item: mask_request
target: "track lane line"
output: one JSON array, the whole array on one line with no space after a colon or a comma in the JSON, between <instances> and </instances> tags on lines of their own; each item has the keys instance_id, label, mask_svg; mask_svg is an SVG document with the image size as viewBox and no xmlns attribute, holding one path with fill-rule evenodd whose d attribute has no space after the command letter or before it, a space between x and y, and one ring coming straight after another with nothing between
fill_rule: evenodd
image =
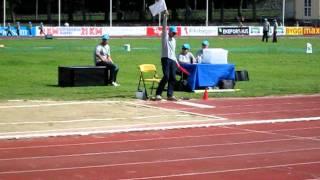
<instances>
[{"instance_id":1,"label":"track lane line","mask_svg":"<svg viewBox=\"0 0 320 180\"><path fill-rule=\"evenodd\" d=\"M169 160L144 161L139 162L123 163L94 165L88 166L76 166L70 167L56 168L38 169L30 170L4 171L0 171L0 175L7 174L14 174L29 173L40 172L59 171L81 169L101 168L110 167L126 166L137 165L158 164L165 164L174 162L195 161L207 160L212 159L236 157L249 156L267 155L294 152L298 152L303 151L303 152L316 150L320 150L320 148L302 148L300 149L289 150L275 151L271 151L255 153L243 153L230 155L214 156L208 156L193 158L185 158ZM320 161L316 161L316 163L320 163Z\"/></svg>"}]
</instances>

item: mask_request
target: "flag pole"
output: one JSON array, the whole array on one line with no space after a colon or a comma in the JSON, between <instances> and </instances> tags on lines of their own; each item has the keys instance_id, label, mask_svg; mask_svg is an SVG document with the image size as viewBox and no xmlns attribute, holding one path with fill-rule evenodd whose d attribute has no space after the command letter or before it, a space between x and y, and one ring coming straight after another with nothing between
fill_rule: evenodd
<instances>
[{"instance_id":1,"label":"flag pole","mask_svg":"<svg viewBox=\"0 0 320 180\"><path fill-rule=\"evenodd\" d=\"M209 5L208 0L206 0L206 26L208 26L209 12Z\"/></svg>"},{"instance_id":2,"label":"flag pole","mask_svg":"<svg viewBox=\"0 0 320 180\"><path fill-rule=\"evenodd\" d=\"M6 25L6 0L3 0L3 27L7 26Z\"/></svg>"},{"instance_id":3,"label":"flag pole","mask_svg":"<svg viewBox=\"0 0 320 180\"><path fill-rule=\"evenodd\" d=\"M109 18L110 23L110 27L112 27L112 0L110 0L110 11L109 9L110 13L109 17L110 19Z\"/></svg>"},{"instance_id":4,"label":"flag pole","mask_svg":"<svg viewBox=\"0 0 320 180\"><path fill-rule=\"evenodd\" d=\"M61 24L61 0L58 0L58 25L60 28Z\"/></svg>"},{"instance_id":5,"label":"flag pole","mask_svg":"<svg viewBox=\"0 0 320 180\"><path fill-rule=\"evenodd\" d=\"M282 26L284 26L285 16L285 0L283 0L283 4L282 13Z\"/></svg>"}]
</instances>

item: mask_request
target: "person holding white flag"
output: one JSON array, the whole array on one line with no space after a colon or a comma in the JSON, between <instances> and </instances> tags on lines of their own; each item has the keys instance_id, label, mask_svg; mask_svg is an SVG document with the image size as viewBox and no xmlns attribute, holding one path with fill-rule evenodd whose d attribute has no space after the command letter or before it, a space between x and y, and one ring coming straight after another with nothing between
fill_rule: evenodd
<instances>
[{"instance_id":1,"label":"person holding white flag","mask_svg":"<svg viewBox=\"0 0 320 180\"><path fill-rule=\"evenodd\" d=\"M156 92L156 100L162 100L162 99L161 95L163 91L166 84L168 83L167 92L167 100L173 101L177 101L176 97L174 96L173 95L174 87L176 82L176 78L177 62L175 50L176 48L176 41L174 37L176 35L177 31L177 27L175 26L170 26L169 29L169 33L167 30L167 23L168 15L169 15L168 11L165 11L163 19L162 30L162 51L161 60L163 75Z\"/></svg>"}]
</instances>

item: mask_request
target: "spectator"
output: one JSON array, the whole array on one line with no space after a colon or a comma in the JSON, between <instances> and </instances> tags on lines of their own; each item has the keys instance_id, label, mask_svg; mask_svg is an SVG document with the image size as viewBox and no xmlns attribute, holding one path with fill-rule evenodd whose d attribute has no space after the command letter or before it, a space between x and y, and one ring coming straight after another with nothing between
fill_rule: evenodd
<instances>
[{"instance_id":1,"label":"spectator","mask_svg":"<svg viewBox=\"0 0 320 180\"><path fill-rule=\"evenodd\" d=\"M30 20L28 23L28 28L27 26L28 30L28 35L31 36L32 36L32 22Z\"/></svg>"},{"instance_id":2,"label":"spectator","mask_svg":"<svg viewBox=\"0 0 320 180\"><path fill-rule=\"evenodd\" d=\"M10 36L8 35L13 36L11 24L9 23L8 22L7 29L7 36Z\"/></svg>"},{"instance_id":3,"label":"spectator","mask_svg":"<svg viewBox=\"0 0 320 180\"><path fill-rule=\"evenodd\" d=\"M16 24L16 28L17 36L20 36L20 32L21 28L20 26L20 22L18 21Z\"/></svg>"},{"instance_id":4,"label":"spectator","mask_svg":"<svg viewBox=\"0 0 320 180\"><path fill-rule=\"evenodd\" d=\"M162 28L162 53L161 60L163 75L156 92L156 100L160 100L162 99L161 95L163 90L165 86L168 82L167 93L167 100L173 101L177 101L176 97L174 96L173 95L174 87L176 82L176 78L177 62L175 51L176 47L176 41L174 37L176 35L177 31L177 30L176 26L171 26L168 33L167 28L167 20L169 14L167 10L164 14Z\"/></svg>"},{"instance_id":5,"label":"spectator","mask_svg":"<svg viewBox=\"0 0 320 180\"><path fill-rule=\"evenodd\" d=\"M273 41L271 42L276 43L277 41L277 34L278 24L276 19L274 19L273 30Z\"/></svg>"},{"instance_id":6,"label":"spectator","mask_svg":"<svg viewBox=\"0 0 320 180\"><path fill-rule=\"evenodd\" d=\"M96 47L94 53L94 62L96 66L106 66L107 69L110 69L110 81L113 86L119 86L121 85L116 82L117 76L117 72L118 74L119 69L118 65L114 63L111 57L110 48L108 42L110 38L108 34L106 34L102 36L102 40L101 41Z\"/></svg>"},{"instance_id":7,"label":"spectator","mask_svg":"<svg viewBox=\"0 0 320 180\"><path fill-rule=\"evenodd\" d=\"M203 58L203 50L209 48L209 41L208 40L204 40L203 42L202 40L202 48L201 49L197 51L196 55L196 59L198 63L202 63L201 62Z\"/></svg>"},{"instance_id":8,"label":"spectator","mask_svg":"<svg viewBox=\"0 0 320 180\"><path fill-rule=\"evenodd\" d=\"M185 15L185 23L187 26L189 22L192 15L192 10L190 6L188 5L186 6Z\"/></svg>"},{"instance_id":9,"label":"spectator","mask_svg":"<svg viewBox=\"0 0 320 180\"><path fill-rule=\"evenodd\" d=\"M267 19L267 18L264 19L263 28L263 34L262 41L263 43L265 39L266 41L267 43L268 41L268 33L270 29L270 24L268 20Z\"/></svg>"},{"instance_id":10,"label":"spectator","mask_svg":"<svg viewBox=\"0 0 320 180\"><path fill-rule=\"evenodd\" d=\"M191 48L189 44L183 44L182 49L179 55L178 56L178 62L181 63L192 64L197 63L195 58L193 54L190 52L190 48Z\"/></svg>"},{"instance_id":11,"label":"spectator","mask_svg":"<svg viewBox=\"0 0 320 180\"><path fill-rule=\"evenodd\" d=\"M40 31L40 35L43 35L41 34L45 35L44 29L44 25L43 22L41 22L39 27Z\"/></svg>"}]
</instances>

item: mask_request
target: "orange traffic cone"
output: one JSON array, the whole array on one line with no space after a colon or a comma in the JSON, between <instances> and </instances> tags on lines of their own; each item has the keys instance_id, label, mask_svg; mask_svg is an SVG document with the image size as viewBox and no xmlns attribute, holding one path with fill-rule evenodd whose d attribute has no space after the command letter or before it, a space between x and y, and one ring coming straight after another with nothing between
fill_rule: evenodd
<instances>
[{"instance_id":1,"label":"orange traffic cone","mask_svg":"<svg viewBox=\"0 0 320 180\"><path fill-rule=\"evenodd\" d=\"M208 93L207 88L206 88L203 95L202 99L204 100L208 100Z\"/></svg>"}]
</instances>

